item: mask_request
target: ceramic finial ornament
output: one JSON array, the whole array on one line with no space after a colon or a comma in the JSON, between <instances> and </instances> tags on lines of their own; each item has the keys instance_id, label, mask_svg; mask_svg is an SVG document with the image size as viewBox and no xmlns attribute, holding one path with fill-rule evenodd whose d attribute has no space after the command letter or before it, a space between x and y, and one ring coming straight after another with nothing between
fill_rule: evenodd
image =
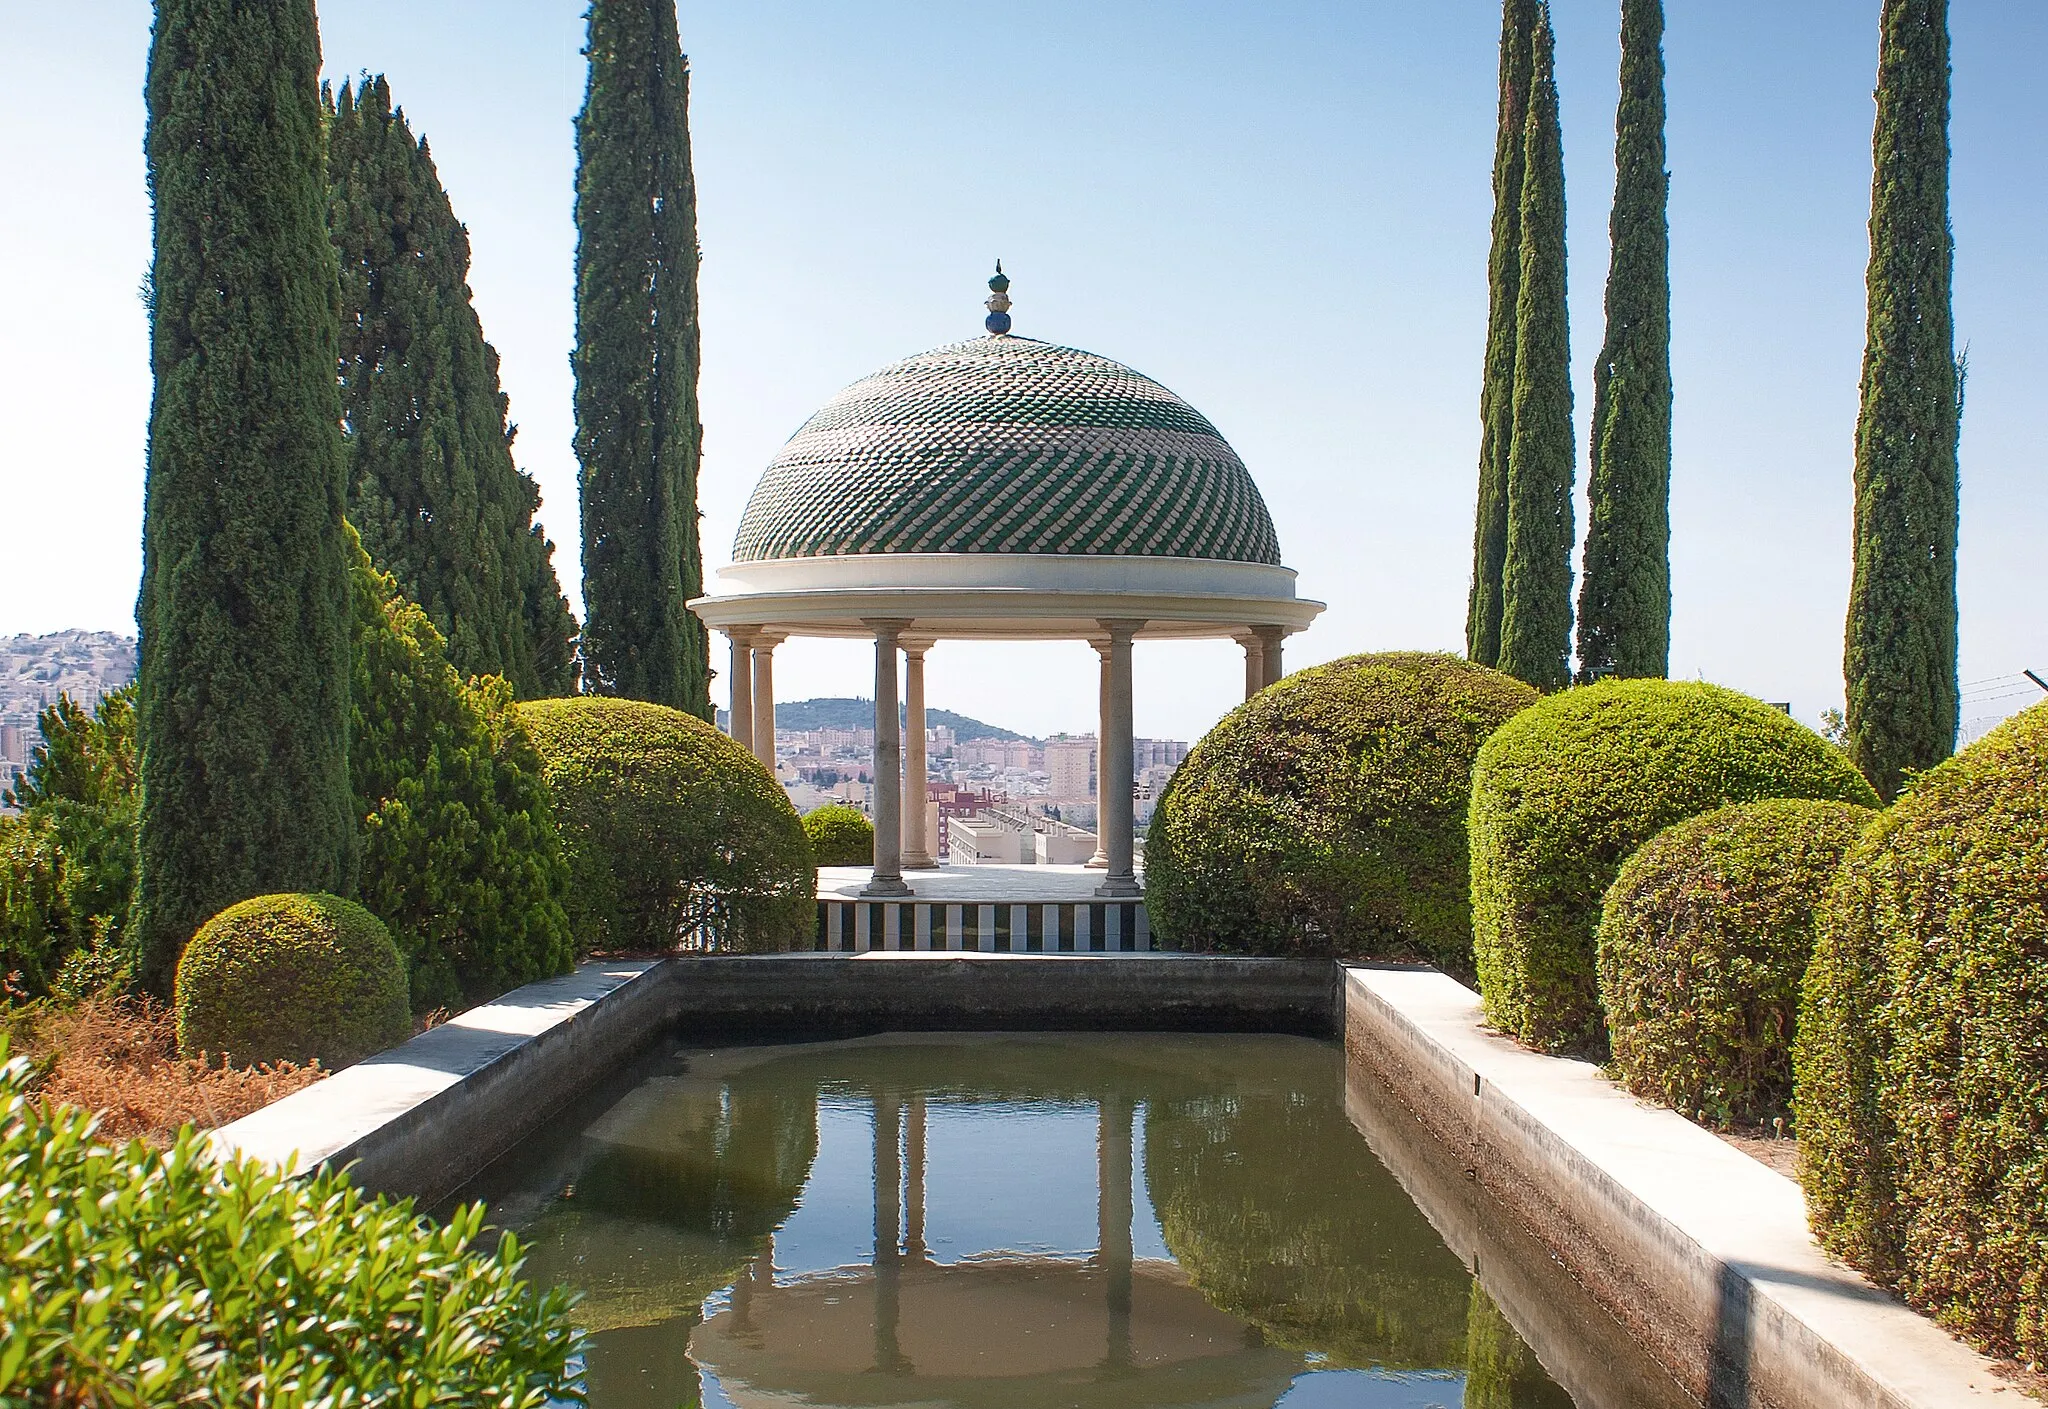
<instances>
[{"instance_id":1,"label":"ceramic finial ornament","mask_svg":"<svg viewBox=\"0 0 2048 1409\"><path fill-rule=\"evenodd\" d=\"M984 325L991 335L1007 335L1013 323L1008 312L1012 305L1007 293L1010 283L998 259L995 274L987 281L991 294L984 304L989 311Z\"/></svg>"}]
</instances>

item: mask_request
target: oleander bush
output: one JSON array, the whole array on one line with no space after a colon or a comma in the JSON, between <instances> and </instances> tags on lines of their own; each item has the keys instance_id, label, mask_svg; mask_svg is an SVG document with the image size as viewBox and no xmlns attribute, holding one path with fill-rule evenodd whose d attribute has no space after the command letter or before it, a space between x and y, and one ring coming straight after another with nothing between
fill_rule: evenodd
<instances>
[{"instance_id":1,"label":"oleander bush","mask_svg":"<svg viewBox=\"0 0 2048 1409\"><path fill-rule=\"evenodd\" d=\"M572 870L568 909L577 944L586 951L776 950L809 936L815 923L815 871L803 826L779 784L748 750L700 719L653 703L587 696L525 703L517 711L538 752L555 820Z\"/></svg>"},{"instance_id":2,"label":"oleander bush","mask_svg":"<svg viewBox=\"0 0 2048 1409\"><path fill-rule=\"evenodd\" d=\"M1502 726L1481 748L1474 772L1469 817L1474 955L1487 1018L1495 1027L1542 1051L1596 1050L1605 1036L1596 975L1597 934L1602 899L1625 859L1664 827L1731 803L1783 796L1876 806L1877 797L1844 754L1778 709L1731 690L1702 683L1636 679L1596 683L1551 695Z\"/></svg>"},{"instance_id":3,"label":"oleander bush","mask_svg":"<svg viewBox=\"0 0 2048 1409\"><path fill-rule=\"evenodd\" d=\"M856 808L842 804L831 804L817 809L801 817L803 829L810 843L815 864L819 866L856 866L872 862L875 833L871 821Z\"/></svg>"},{"instance_id":4,"label":"oleander bush","mask_svg":"<svg viewBox=\"0 0 2048 1409\"><path fill-rule=\"evenodd\" d=\"M1239 953L1424 959L1465 975L1472 969L1466 815L1474 758L1490 733L1539 698L1532 688L1501 673L1443 654L1389 653L1351 657L1298 672L1257 694L1209 731L1179 768L1153 816L1146 848L1147 901L1152 922L1177 948Z\"/></svg>"},{"instance_id":5,"label":"oleander bush","mask_svg":"<svg viewBox=\"0 0 2048 1409\"><path fill-rule=\"evenodd\" d=\"M1754 1125L1790 1115L1793 1042L1804 979L1812 952L1814 911L1829 892L1844 855L1873 814L1851 803L1774 799L1730 806L1676 824L1655 835L1625 862L1604 898L1598 936L1598 976L1614 1065L1633 1093L1719 1125Z\"/></svg>"},{"instance_id":6,"label":"oleander bush","mask_svg":"<svg viewBox=\"0 0 2048 1409\"><path fill-rule=\"evenodd\" d=\"M367 1196L336 1171L296 1180L257 1161L212 1159L203 1135L188 1127L168 1150L104 1144L89 1112L32 1099L30 1063L19 1058L0 1067L0 1253L5 1341L0 1347L0 1404L151 1406L178 1404L310 1406L459 1404L541 1409L551 1401L582 1402L571 1366L581 1346L564 1292L538 1292L520 1279L520 1246L508 1236L489 1254L477 1249L485 1208L474 1204L438 1226L419 1217L411 1204Z\"/></svg>"},{"instance_id":7,"label":"oleander bush","mask_svg":"<svg viewBox=\"0 0 2048 1409\"><path fill-rule=\"evenodd\" d=\"M2038 1363L2048 1359L2048 704L2012 719L1956 757L1919 777L1854 846L1819 917L1795 1056L1801 1178L1816 1233L1826 1247L1987 1349Z\"/></svg>"},{"instance_id":8,"label":"oleander bush","mask_svg":"<svg viewBox=\"0 0 2048 1409\"><path fill-rule=\"evenodd\" d=\"M174 999L180 1049L188 1057L205 1053L241 1066L283 1061L341 1067L405 1041L412 1031L404 962L383 923L358 904L326 893L262 895L229 907L205 923L184 948L175 974Z\"/></svg>"},{"instance_id":9,"label":"oleander bush","mask_svg":"<svg viewBox=\"0 0 2048 1409\"><path fill-rule=\"evenodd\" d=\"M574 958L567 910L569 871L547 802L538 755L519 724L507 682L495 676L464 681L448 660L446 644L427 616L355 547L350 749L351 781L362 813L360 901L387 925L406 958L413 1010L470 1006L532 981L567 971Z\"/></svg>"}]
</instances>

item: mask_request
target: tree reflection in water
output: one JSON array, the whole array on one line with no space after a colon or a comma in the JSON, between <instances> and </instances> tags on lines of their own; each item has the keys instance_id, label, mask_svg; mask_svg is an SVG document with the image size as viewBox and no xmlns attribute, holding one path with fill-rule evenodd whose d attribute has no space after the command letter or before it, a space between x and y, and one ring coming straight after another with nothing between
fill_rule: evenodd
<instances>
[{"instance_id":1,"label":"tree reflection in water","mask_svg":"<svg viewBox=\"0 0 2048 1409\"><path fill-rule=\"evenodd\" d=\"M699 1405L699 1365L721 1386L713 1400L741 1405L885 1406L1267 1409L1299 1386L1309 1402L1407 1409L1455 1405L1549 1409L1570 1404L1345 1118L1339 1050L1300 1038L1128 1036L909 1037L691 1054L679 1069L653 1077L587 1126L569 1156L529 1175L528 1275L583 1289L582 1320L593 1333L586 1382L595 1409L669 1409ZM840 1266L776 1266L777 1236L821 1177L839 1201L856 1188L873 1195L872 1238L827 1255L781 1240L785 1257ZM964 1199L998 1207L1011 1228L1037 1229L1016 1246L979 1248L957 1242ZM820 1143L821 1102L860 1132ZM1094 1168L1078 1182L1067 1167L1080 1137L1093 1146ZM1079 1226L1091 1229L1094 1248L1068 1249L1055 1241ZM986 1149L989 1111L1001 1120L1007 1154ZM958 1187L926 1187L935 1167Z\"/></svg>"}]
</instances>

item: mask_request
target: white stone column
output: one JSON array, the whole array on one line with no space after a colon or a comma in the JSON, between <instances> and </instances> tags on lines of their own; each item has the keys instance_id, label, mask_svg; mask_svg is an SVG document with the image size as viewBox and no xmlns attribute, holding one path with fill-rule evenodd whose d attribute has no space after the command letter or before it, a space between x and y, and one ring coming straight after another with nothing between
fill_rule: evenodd
<instances>
[{"instance_id":1,"label":"white stone column","mask_svg":"<svg viewBox=\"0 0 2048 1409\"><path fill-rule=\"evenodd\" d=\"M752 657L753 669L751 746L755 755L773 774L775 770L775 728L773 672L773 651L785 637L761 633L754 637Z\"/></svg>"},{"instance_id":2,"label":"white stone column","mask_svg":"<svg viewBox=\"0 0 2048 1409\"><path fill-rule=\"evenodd\" d=\"M1255 634L1259 643L1262 672L1262 688L1278 682L1283 677L1283 646L1285 631L1277 626L1255 627Z\"/></svg>"},{"instance_id":3,"label":"white stone column","mask_svg":"<svg viewBox=\"0 0 2048 1409\"><path fill-rule=\"evenodd\" d=\"M1102 809L1103 800L1109 790L1105 787L1106 743L1110 729L1110 646L1107 639L1089 642L1099 655L1099 677L1098 728L1096 734L1095 792L1097 805L1096 832L1098 843L1095 853L1085 864L1089 868L1106 869L1109 863Z\"/></svg>"},{"instance_id":4,"label":"white stone column","mask_svg":"<svg viewBox=\"0 0 2048 1409\"><path fill-rule=\"evenodd\" d=\"M1266 684L1262 639L1254 632L1249 632L1239 638L1245 657L1244 694L1248 701Z\"/></svg>"},{"instance_id":5,"label":"white stone column","mask_svg":"<svg viewBox=\"0 0 2048 1409\"><path fill-rule=\"evenodd\" d=\"M905 869L926 870L937 868L927 824L929 799L924 674L925 653L934 642L922 638L903 641L905 669L905 758L903 792L903 847L902 864Z\"/></svg>"},{"instance_id":6,"label":"white stone column","mask_svg":"<svg viewBox=\"0 0 2048 1409\"><path fill-rule=\"evenodd\" d=\"M727 632L731 649L729 725L730 736L752 752L753 723L752 664L752 633L750 629L732 628Z\"/></svg>"},{"instance_id":7,"label":"white stone column","mask_svg":"<svg viewBox=\"0 0 2048 1409\"><path fill-rule=\"evenodd\" d=\"M1140 620L1116 619L1098 623L1109 633L1108 727L1098 745L1103 762L1098 801L1099 830L1108 859L1105 878L1095 893L1104 898L1134 897L1141 894L1134 872L1134 803L1133 799L1134 749L1132 652L1135 633L1145 624Z\"/></svg>"},{"instance_id":8,"label":"white stone column","mask_svg":"<svg viewBox=\"0 0 2048 1409\"><path fill-rule=\"evenodd\" d=\"M902 757L899 711L897 657L901 631L911 623L902 619L866 619L863 623L875 632L876 654L874 778L872 816L875 833L873 873L869 884L861 893L866 896L903 896L914 894L902 879L901 785Z\"/></svg>"}]
</instances>

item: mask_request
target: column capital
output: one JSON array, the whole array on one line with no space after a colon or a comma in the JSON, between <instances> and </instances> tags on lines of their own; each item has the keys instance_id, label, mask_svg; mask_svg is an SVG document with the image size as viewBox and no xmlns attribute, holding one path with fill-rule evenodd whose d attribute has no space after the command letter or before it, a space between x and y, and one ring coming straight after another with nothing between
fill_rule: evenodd
<instances>
[{"instance_id":1,"label":"column capital","mask_svg":"<svg viewBox=\"0 0 2048 1409\"><path fill-rule=\"evenodd\" d=\"M861 618L862 624L867 627L874 633L877 640L887 639L893 642L898 640L903 632L914 626L914 618Z\"/></svg>"},{"instance_id":2,"label":"column capital","mask_svg":"<svg viewBox=\"0 0 2048 1409\"><path fill-rule=\"evenodd\" d=\"M1099 618L1097 624L1108 634L1110 643L1129 643L1147 623L1146 619L1116 618Z\"/></svg>"}]
</instances>

